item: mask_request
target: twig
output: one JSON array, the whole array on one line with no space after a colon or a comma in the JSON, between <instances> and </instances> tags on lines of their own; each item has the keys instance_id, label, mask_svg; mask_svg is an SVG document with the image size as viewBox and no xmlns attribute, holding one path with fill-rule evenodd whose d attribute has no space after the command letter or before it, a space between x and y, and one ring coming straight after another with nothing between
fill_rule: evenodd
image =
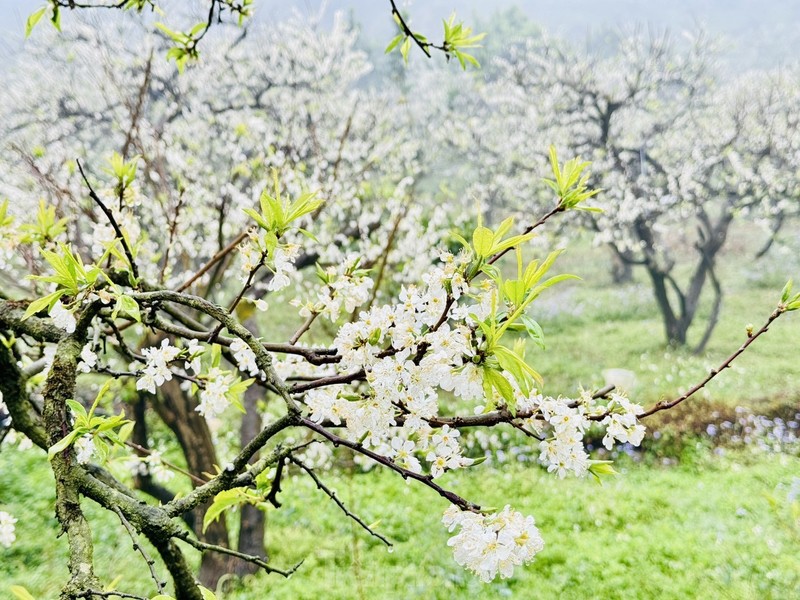
<instances>
[{"instance_id":1,"label":"twig","mask_svg":"<svg viewBox=\"0 0 800 600\"><path fill-rule=\"evenodd\" d=\"M176 465L167 461L160 457L159 457L162 464L166 467L174 471L182 474L190 478L198 485L205 485L207 481ZM140 453L144 454L149 456L155 453L151 450L134 442L128 441L127 440L126 445Z\"/></svg>"},{"instance_id":2,"label":"twig","mask_svg":"<svg viewBox=\"0 0 800 600\"><path fill-rule=\"evenodd\" d=\"M319 313L313 311L307 318L300 328L292 335L289 341L290 345L295 345L303 335L307 332Z\"/></svg>"},{"instance_id":3,"label":"twig","mask_svg":"<svg viewBox=\"0 0 800 600\"><path fill-rule=\"evenodd\" d=\"M392 14L396 16L399 22L399 24L403 32L407 37L411 37L415 43L425 54L429 58L431 58L431 54L428 48L431 47L436 47L433 44L421 42L414 34L405 21L397 8L394 0L390 0L392 10Z\"/></svg>"},{"instance_id":4,"label":"twig","mask_svg":"<svg viewBox=\"0 0 800 600\"><path fill-rule=\"evenodd\" d=\"M300 424L322 435L336 446L341 445L349 448L372 459L376 462L398 473L405 479L410 478L420 482L437 492L441 496L465 511L480 512L481 507L442 487L433 480L432 476L420 474L401 467L386 457L370 450L357 443L338 436L316 423L304 417L300 419Z\"/></svg>"},{"instance_id":5,"label":"twig","mask_svg":"<svg viewBox=\"0 0 800 600\"><path fill-rule=\"evenodd\" d=\"M275 475L272 482L269 494L265 498L265 500L270 502L275 508L281 508L281 503L277 500L277 496L281 491L281 480L284 466L286 460L286 456L281 456L278 462Z\"/></svg>"},{"instance_id":6,"label":"twig","mask_svg":"<svg viewBox=\"0 0 800 600\"><path fill-rule=\"evenodd\" d=\"M139 543L136 532L132 526L125 517L119 507L114 506L113 509L126 529L133 542L133 548L140 553L147 564L150 574L156 585L157 591L160 595L163 593L166 583L161 581L156 574L154 567L155 562L146 552L142 545Z\"/></svg>"},{"instance_id":7,"label":"twig","mask_svg":"<svg viewBox=\"0 0 800 600\"><path fill-rule=\"evenodd\" d=\"M240 552L232 549L217 545L211 544L192 538L188 532L184 531L180 535L176 535L177 538L182 540L200 551L209 551L216 552L232 556L256 565L263 569L265 572L278 574L288 578L305 562L301 561L289 569L284 570L269 566L267 562L261 557Z\"/></svg>"},{"instance_id":8,"label":"twig","mask_svg":"<svg viewBox=\"0 0 800 600\"><path fill-rule=\"evenodd\" d=\"M732 354L727 358L715 369L711 369L707 375L701 381L679 397L669 401L660 401L639 416L640 419L651 415L660 411L672 408L686 400L701 389L722 371L730 366L732 362L748 348L757 338L766 333L770 325L785 312L784 307L780 306L774 310L765 323L759 330L754 333L748 335L748 339Z\"/></svg>"},{"instance_id":9,"label":"twig","mask_svg":"<svg viewBox=\"0 0 800 600\"><path fill-rule=\"evenodd\" d=\"M138 270L130 248L124 236L120 227L113 214L105 205L96 193L90 183L84 171L79 159L76 160L77 165L83 179L89 190L90 197L100 208L108 219L114 230L117 237L121 242L123 249L130 264L131 269L135 282L134 288L138 288L138 278L139 280Z\"/></svg>"},{"instance_id":10,"label":"twig","mask_svg":"<svg viewBox=\"0 0 800 600\"><path fill-rule=\"evenodd\" d=\"M256 226L252 226L242 232L231 242L224 248L219 251L193 275L174 291L182 292L192 285L195 281L201 277L219 261L226 256L232 251L248 236L250 232Z\"/></svg>"},{"instance_id":11,"label":"twig","mask_svg":"<svg viewBox=\"0 0 800 600\"><path fill-rule=\"evenodd\" d=\"M344 514L353 520L369 533L380 540L389 547L394 546L389 540L380 534L374 531L356 515L349 511L340 499L336 495L333 491L328 488L319 478L313 470L298 459L290 455L288 459L306 472L314 481L318 489L322 491L332 500L337 504Z\"/></svg>"},{"instance_id":12,"label":"twig","mask_svg":"<svg viewBox=\"0 0 800 600\"><path fill-rule=\"evenodd\" d=\"M139 600L148 600L147 597L116 591L104 591L89 589L75 595L75 598L85 598L90 599L96 597L107 598L111 598L115 597L124 599Z\"/></svg>"},{"instance_id":13,"label":"twig","mask_svg":"<svg viewBox=\"0 0 800 600\"><path fill-rule=\"evenodd\" d=\"M229 306L227 310L228 313L232 314L246 293L253 284L253 280L256 273L263 265L267 256L266 252L262 252L259 262L250 270L248 277L244 285L236 297ZM219 323L213 331L207 342L212 344L224 327L223 323Z\"/></svg>"},{"instance_id":14,"label":"twig","mask_svg":"<svg viewBox=\"0 0 800 600\"><path fill-rule=\"evenodd\" d=\"M550 218L556 214L565 211L565 208L560 204L559 204L535 223L527 227L520 235L526 235L542 225ZM504 250L496 254L491 259L487 260L488 264L493 264L499 260L500 258L513 249L513 247Z\"/></svg>"},{"instance_id":15,"label":"twig","mask_svg":"<svg viewBox=\"0 0 800 600\"><path fill-rule=\"evenodd\" d=\"M175 210L174 216L171 222L168 242L166 246L163 262L158 280L163 284L166 273L166 271L169 261L170 253L178 227L178 221L184 202L185 191L181 190Z\"/></svg>"}]
</instances>

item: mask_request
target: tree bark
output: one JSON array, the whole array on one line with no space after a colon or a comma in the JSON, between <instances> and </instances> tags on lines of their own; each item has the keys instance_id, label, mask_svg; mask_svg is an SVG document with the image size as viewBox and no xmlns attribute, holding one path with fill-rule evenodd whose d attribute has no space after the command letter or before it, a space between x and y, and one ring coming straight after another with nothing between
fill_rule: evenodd
<instances>
[{"instance_id":1,"label":"tree bark","mask_svg":"<svg viewBox=\"0 0 800 600\"><path fill-rule=\"evenodd\" d=\"M263 511L249 504L245 504L241 509L239 537L237 548L239 552L252 555L262 555L267 558L265 550L265 519ZM261 424L258 416L257 403L263 396L263 391L255 385L249 387L244 394L244 405L246 412L242 417L240 428L241 447L243 447L258 434L261 429ZM234 565L234 572L238 575L252 574L258 571L258 566L252 563L244 561L237 561ZM251 464L257 460L258 453L249 460Z\"/></svg>"},{"instance_id":2,"label":"tree bark","mask_svg":"<svg viewBox=\"0 0 800 600\"><path fill-rule=\"evenodd\" d=\"M183 451L189 472L201 477L203 473L214 473L218 461L210 431L204 417L195 410L197 406L195 399L181 389L179 382L174 379L163 384L160 389L159 401L154 403L155 410L164 422L174 433ZM215 588L220 578L231 571L232 563L231 557L217 553L204 553L197 578L205 585L211 589ZM219 519L209 525L204 534L201 530L204 514L210 503L204 503L194 510L194 529L199 539L208 543L226 547L230 547L228 531L224 519ZM195 488L197 483L193 481Z\"/></svg>"}]
</instances>

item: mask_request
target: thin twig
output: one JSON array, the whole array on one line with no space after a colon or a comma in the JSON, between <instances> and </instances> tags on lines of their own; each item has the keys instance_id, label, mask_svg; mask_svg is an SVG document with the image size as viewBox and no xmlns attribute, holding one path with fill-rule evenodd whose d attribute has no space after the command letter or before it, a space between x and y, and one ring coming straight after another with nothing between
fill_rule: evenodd
<instances>
[{"instance_id":1,"label":"thin twig","mask_svg":"<svg viewBox=\"0 0 800 600\"><path fill-rule=\"evenodd\" d=\"M780 306L774 310L765 323L759 330L754 333L748 335L747 339L736 351L727 358L715 369L711 369L707 375L702 380L680 396L670 401L662 401L657 403L652 407L640 415L639 418L643 418L664 410L672 408L686 400L701 389L722 371L730 366L732 362L748 348L757 338L766 333L770 325L786 311Z\"/></svg>"},{"instance_id":2,"label":"thin twig","mask_svg":"<svg viewBox=\"0 0 800 600\"><path fill-rule=\"evenodd\" d=\"M193 275L174 291L182 292L192 285L195 281L201 277L209 270L220 260L226 256L238 246L249 234L255 226L251 226L242 232L224 248L219 251Z\"/></svg>"},{"instance_id":3,"label":"thin twig","mask_svg":"<svg viewBox=\"0 0 800 600\"><path fill-rule=\"evenodd\" d=\"M130 264L131 269L135 282L134 288L138 287L138 278L139 280L138 270L130 248L114 215L105 205L94 190L89 181L84 171L79 159L76 159L77 166L82 177L89 190L90 197L100 208L108 219L114 230L117 237L121 242L123 249Z\"/></svg>"},{"instance_id":4,"label":"thin twig","mask_svg":"<svg viewBox=\"0 0 800 600\"><path fill-rule=\"evenodd\" d=\"M244 285L236 297L229 306L227 310L228 314L232 314L246 293L253 284L254 277L256 273L263 265L267 256L266 252L262 252L259 262L250 270L248 277ZM208 340L208 343L213 343L224 327L223 323L219 323L215 328Z\"/></svg>"},{"instance_id":5,"label":"thin twig","mask_svg":"<svg viewBox=\"0 0 800 600\"><path fill-rule=\"evenodd\" d=\"M261 557L240 552L232 549L217 545L211 544L192 538L189 533L185 531L175 537L177 537L200 551L209 551L216 552L232 556L256 565L263 569L265 572L278 574L288 578L305 562L301 561L289 569L284 570L269 566L267 562Z\"/></svg>"},{"instance_id":6,"label":"thin twig","mask_svg":"<svg viewBox=\"0 0 800 600\"><path fill-rule=\"evenodd\" d=\"M288 459L306 472L314 481L318 489L324 492L330 499L334 501L344 514L353 520L369 533L380 540L389 547L394 546L389 540L380 534L374 531L356 515L349 511L340 499L336 495L333 491L328 488L319 478L313 470L298 459L290 455Z\"/></svg>"},{"instance_id":7,"label":"thin twig","mask_svg":"<svg viewBox=\"0 0 800 600\"><path fill-rule=\"evenodd\" d=\"M148 555L143 547L138 540L137 534L133 527L125 517L119 507L114 506L113 509L126 529L133 542L133 548L140 553L147 564L151 577L155 583L159 594L163 593L166 583L161 581L156 574L154 567L155 561Z\"/></svg>"},{"instance_id":8,"label":"thin twig","mask_svg":"<svg viewBox=\"0 0 800 600\"><path fill-rule=\"evenodd\" d=\"M320 314L316 312L312 312L307 318L300 328L292 335L289 341L290 345L295 345L299 340L309 329L318 315Z\"/></svg>"},{"instance_id":9,"label":"thin twig","mask_svg":"<svg viewBox=\"0 0 800 600\"><path fill-rule=\"evenodd\" d=\"M480 506L461 497L437 484L430 475L423 475L399 466L388 458L366 448L360 444L338 436L316 423L304 417L300 419L300 424L318 433L337 446L344 446L364 455L398 473L405 479L411 478L422 483L435 491L441 496L465 511L480 512Z\"/></svg>"},{"instance_id":10,"label":"thin twig","mask_svg":"<svg viewBox=\"0 0 800 600\"><path fill-rule=\"evenodd\" d=\"M176 465L163 459L160 455L159 457L161 464L170 469L186 476L193 480L197 485L206 485L207 481ZM149 456L155 453L151 450L131 441L127 441L126 445L135 450Z\"/></svg>"},{"instance_id":11,"label":"thin twig","mask_svg":"<svg viewBox=\"0 0 800 600\"><path fill-rule=\"evenodd\" d=\"M185 190L181 190L179 194L178 202L175 209L175 213L170 225L169 238L165 250L163 262L159 276L159 282L163 284L165 277L168 264L169 263L170 253L178 227L178 221L184 202Z\"/></svg>"}]
</instances>

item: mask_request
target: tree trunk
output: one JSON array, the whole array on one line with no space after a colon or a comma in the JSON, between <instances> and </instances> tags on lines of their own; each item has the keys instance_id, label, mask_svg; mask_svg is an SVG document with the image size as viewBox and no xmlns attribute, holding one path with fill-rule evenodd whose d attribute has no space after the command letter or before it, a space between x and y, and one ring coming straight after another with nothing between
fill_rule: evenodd
<instances>
[{"instance_id":1,"label":"tree trunk","mask_svg":"<svg viewBox=\"0 0 800 600\"><path fill-rule=\"evenodd\" d=\"M185 456L189 472L201 477L203 473L213 473L218 462L210 431L204 417L195 410L197 405L195 399L181 389L179 382L174 379L163 384L160 389L160 400L154 403L156 411L164 422L175 434ZM214 589L222 576L231 571L232 563L231 557L218 553L203 553L198 578L207 588ZM195 532L202 541L219 546L230 547L227 529L224 519L219 519L213 523L202 533L203 516L210 503L206 503L197 507L194 512ZM192 484L196 487L199 483L193 480Z\"/></svg>"},{"instance_id":2,"label":"tree trunk","mask_svg":"<svg viewBox=\"0 0 800 600\"><path fill-rule=\"evenodd\" d=\"M633 280L633 267L632 263L624 260L615 251L610 254L612 258L611 273L612 282L617 285L631 283Z\"/></svg>"},{"instance_id":3,"label":"tree trunk","mask_svg":"<svg viewBox=\"0 0 800 600\"><path fill-rule=\"evenodd\" d=\"M254 506L246 504L241 509L238 551L247 554L265 556L265 520L264 513ZM263 397L262 389L252 385L244 394L244 405L247 412L243 415L240 429L241 445L245 445L257 435L261 428L257 408L257 401ZM250 562L242 561L237 561L234 566L234 572L239 575L252 574L259 570L258 566ZM258 459L258 453L251 458L251 464Z\"/></svg>"}]
</instances>

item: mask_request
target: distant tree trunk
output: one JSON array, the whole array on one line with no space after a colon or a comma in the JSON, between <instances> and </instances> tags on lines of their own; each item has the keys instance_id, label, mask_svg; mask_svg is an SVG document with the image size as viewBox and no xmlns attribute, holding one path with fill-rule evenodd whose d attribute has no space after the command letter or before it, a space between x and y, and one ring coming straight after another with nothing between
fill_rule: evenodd
<instances>
[{"instance_id":1,"label":"distant tree trunk","mask_svg":"<svg viewBox=\"0 0 800 600\"><path fill-rule=\"evenodd\" d=\"M247 554L265 556L265 522L264 513L256 507L246 504L241 509L238 551ZM257 401L263 397L263 390L256 386L251 386L244 394L244 405L246 412L242 417L240 428L240 434L241 446L245 445L256 436L261 429L261 424L257 407ZM255 573L259 568L256 564L244 561L236 561L233 572L239 575ZM251 463L258 459L258 453L251 458Z\"/></svg>"},{"instance_id":2,"label":"distant tree trunk","mask_svg":"<svg viewBox=\"0 0 800 600\"><path fill-rule=\"evenodd\" d=\"M178 381L174 379L163 384L160 389L159 400L154 403L156 411L164 422L174 433L183 451L189 472L199 476L203 473L213 473L218 462L210 431L204 417L195 410L197 406L196 400L182 390ZM210 551L202 556L198 579L209 588L214 589L222 576L231 571L232 563L231 557ZM194 513L196 535L205 542L226 547L230 547L227 529L224 519L220 519L210 524L204 533L200 532L204 514L210 503L206 503L197 507ZM192 481L193 486L197 487L197 481Z\"/></svg>"},{"instance_id":3,"label":"distant tree trunk","mask_svg":"<svg viewBox=\"0 0 800 600\"><path fill-rule=\"evenodd\" d=\"M633 263L624 259L616 252L612 252L611 278L613 283L617 285L631 283L633 280Z\"/></svg>"},{"instance_id":4,"label":"distant tree trunk","mask_svg":"<svg viewBox=\"0 0 800 600\"><path fill-rule=\"evenodd\" d=\"M686 346L688 339L688 331L696 316L700 298L707 280L711 281L715 296L713 306L703 334L694 352L699 353L704 350L718 321L722 300L722 291L714 270L716 256L725 242L733 214L726 205L716 221L712 220L701 207L698 212L698 240L695 246L700 258L687 285L683 291L671 273L672 265L661 266L655 258L653 235L646 223L637 223L637 232L640 238L645 244L645 259L643 263L652 281L655 298L662 316L668 343L677 346Z\"/></svg>"}]
</instances>

